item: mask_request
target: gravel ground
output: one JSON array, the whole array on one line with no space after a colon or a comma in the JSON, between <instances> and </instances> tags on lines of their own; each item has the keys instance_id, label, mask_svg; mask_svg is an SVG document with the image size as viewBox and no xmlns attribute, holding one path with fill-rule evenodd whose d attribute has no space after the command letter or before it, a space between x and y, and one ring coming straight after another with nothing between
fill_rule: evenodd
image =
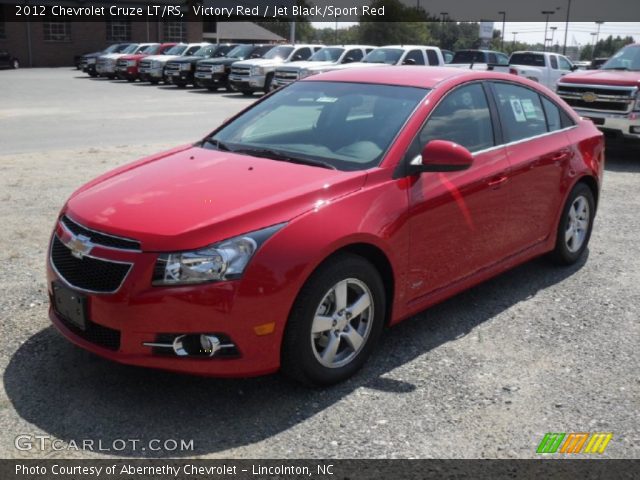
<instances>
[{"instance_id":1,"label":"gravel ground","mask_svg":"<svg viewBox=\"0 0 640 480\"><path fill-rule=\"evenodd\" d=\"M68 69L36 69L2 73L3 99L0 109L0 211L3 224L0 240L4 260L0 275L0 286L4 293L0 308L0 366L3 372L0 402L0 458L66 458L125 456L187 456L231 458L381 458L392 457L497 458L534 457L536 446L546 432L614 432L605 457L640 458L640 362L638 358L640 305L640 216L640 147L611 142L601 205L586 261L567 269L556 268L543 259L533 261L422 313L389 331L365 369L352 380L329 390L306 390L275 375L258 379L224 380L191 377L116 365L93 356L68 343L49 325L44 270L46 246L56 213L73 189L99 173L146 154L199 137L250 101L236 96L90 80ZM108 449L116 439L141 439L140 448L94 452L41 450L19 451L13 445L18 434L43 435L68 442L91 439ZM193 440L193 451L142 450L150 439Z\"/></svg>"}]
</instances>

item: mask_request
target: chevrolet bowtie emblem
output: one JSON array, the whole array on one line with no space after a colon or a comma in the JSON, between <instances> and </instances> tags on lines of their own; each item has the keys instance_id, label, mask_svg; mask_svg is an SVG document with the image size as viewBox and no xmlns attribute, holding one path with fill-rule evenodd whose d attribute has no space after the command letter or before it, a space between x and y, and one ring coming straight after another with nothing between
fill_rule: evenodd
<instances>
[{"instance_id":1,"label":"chevrolet bowtie emblem","mask_svg":"<svg viewBox=\"0 0 640 480\"><path fill-rule=\"evenodd\" d=\"M595 93L591 92L586 92L582 94L582 100L588 103L591 103L596 101L597 100L597 96Z\"/></svg>"},{"instance_id":2,"label":"chevrolet bowtie emblem","mask_svg":"<svg viewBox=\"0 0 640 480\"><path fill-rule=\"evenodd\" d=\"M78 259L82 259L86 255L90 253L94 246L94 245L90 240L90 238L80 234L78 235L72 235L64 244L71 250L71 254Z\"/></svg>"}]
</instances>

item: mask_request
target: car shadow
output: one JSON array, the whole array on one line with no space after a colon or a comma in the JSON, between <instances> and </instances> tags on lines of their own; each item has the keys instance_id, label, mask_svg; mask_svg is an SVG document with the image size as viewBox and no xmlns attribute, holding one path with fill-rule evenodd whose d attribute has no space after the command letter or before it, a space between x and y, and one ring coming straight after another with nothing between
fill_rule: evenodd
<instances>
[{"instance_id":1,"label":"car shadow","mask_svg":"<svg viewBox=\"0 0 640 480\"><path fill-rule=\"evenodd\" d=\"M640 141L626 140L611 136L606 136L606 152L605 171L626 172L632 173L640 172Z\"/></svg>"},{"instance_id":2,"label":"car shadow","mask_svg":"<svg viewBox=\"0 0 640 480\"><path fill-rule=\"evenodd\" d=\"M360 388L405 394L416 389L412 383L387 378L385 374L446 343L455 341L499 313L572 275L584 265L586 254L581 263L561 269L543 258L529 262L429 309L388 330L365 367L350 380L328 389L309 389L293 383L278 375L249 379L219 379L181 375L121 365L107 361L75 347L49 327L34 335L21 345L12 357L4 374L4 387L14 408L23 419L46 433L68 442L90 439L109 447L118 439L140 439L140 446L152 439L193 440L193 451L134 451L128 446L123 450L103 453L126 457L141 456L152 458L170 455L175 457L209 454L257 442L271 437L325 410Z\"/></svg>"}]
</instances>

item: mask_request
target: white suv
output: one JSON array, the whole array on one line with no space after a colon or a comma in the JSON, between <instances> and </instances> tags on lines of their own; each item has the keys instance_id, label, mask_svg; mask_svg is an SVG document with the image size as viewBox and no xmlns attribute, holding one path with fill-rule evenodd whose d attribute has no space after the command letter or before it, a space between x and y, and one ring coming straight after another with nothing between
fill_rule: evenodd
<instances>
[{"instance_id":1,"label":"white suv","mask_svg":"<svg viewBox=\"0 0 640 480\"><path fill-rule=\"evenodd\" d=\"M251 95L255 92L260 91L267 92L270 90L276 68L280 65L284 63L304 61L310 58L312 54L324 47L323 46L314 44L299 44L295 45L277 45L261 58L236 62L232 64L229 79L229 83L233 89L241 92L246 95Z\"/></svg>"}]
</instances>

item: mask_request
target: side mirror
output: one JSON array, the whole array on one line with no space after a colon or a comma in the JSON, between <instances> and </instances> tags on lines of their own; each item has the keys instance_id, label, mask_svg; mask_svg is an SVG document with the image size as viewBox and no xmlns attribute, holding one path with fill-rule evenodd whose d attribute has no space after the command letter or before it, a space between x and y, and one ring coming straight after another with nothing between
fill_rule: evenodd
<instances>
[{"instance_id":1,"label":"side mirror","mask_svg":"<svg viewBox=\"0 0 640 480\"><path fill-rule=\"evenodd\" d=\"M415 59L406 59L403 61L403 65L415 65L416 63Z\"/></svg>"},{"instance_id":2,"label":"side mirror","mask_svg":"<svg viewBox=\"0 0 640 480\"><path fill-rule=\"evenodd\" d=\"M454 142L442 140L432 140L424 147L420 156L416 156L411 162L409 168L409 174L415 174L425 172L448 172L465 170L471 167L473 163L473 155L464 147Z\"/></svg>"}]
</instances>

